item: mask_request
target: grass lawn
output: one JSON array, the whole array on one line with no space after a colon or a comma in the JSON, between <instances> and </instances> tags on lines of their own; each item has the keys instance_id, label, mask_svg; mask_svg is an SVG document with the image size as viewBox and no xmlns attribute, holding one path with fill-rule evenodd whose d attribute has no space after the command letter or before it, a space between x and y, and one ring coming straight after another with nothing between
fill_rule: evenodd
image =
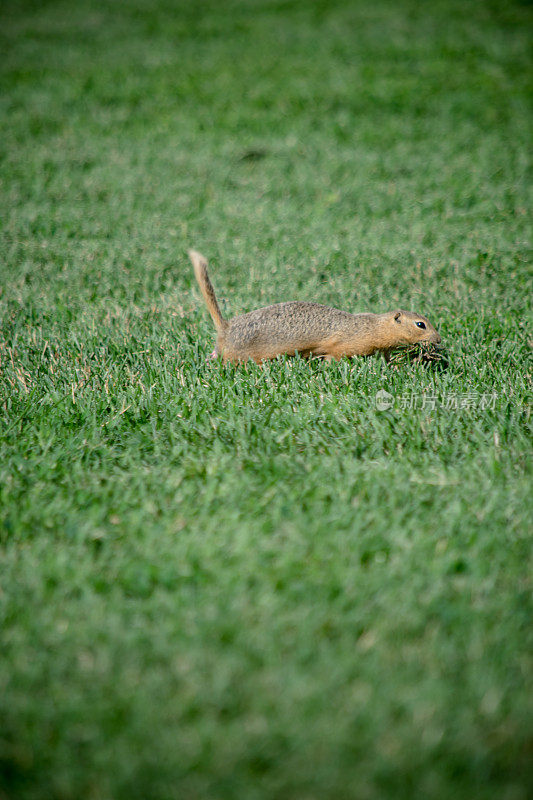
<instances>
[{"instance_id":1,"label":"grass lawn","mask_svg":"<svg viewBox=\"0 0 533 800\"><path fill-rule=\"evenodd\" d=\"M388 798L527 800L533 781L530 393L531 297L528 160L530 127L532 9L525 2L418 0L175 0L5 0L0 23L0 195L0 799L7 800L377 800ZM447 345L449 368L440 372L418 364L389 367L380 356L332 363L282 358L263 367L205 362L215 336L185 252L189 246L204 252L226 315L285 299L313 300L354 311L408 308L430 317ZM385 410L375 404L378 390L393 395Z\"/></svg>"}]
</instances>

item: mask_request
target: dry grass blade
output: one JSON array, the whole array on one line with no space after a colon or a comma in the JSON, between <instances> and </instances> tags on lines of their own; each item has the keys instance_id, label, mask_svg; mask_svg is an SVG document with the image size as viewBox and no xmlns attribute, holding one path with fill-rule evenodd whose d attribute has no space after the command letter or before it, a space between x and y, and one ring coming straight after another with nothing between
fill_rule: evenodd
<instances>
[{"instance_id":1,"label":"dry grass blade","mask_svg":"<svg viewBox=\"0 0 533 800\"><path fill-rule=\"evenodd\" d=\"M431 344L422 343L408 346L404 348L398 349L393 351L389 359L389 365L394 368L399 368L409 364L420 364L424 366L439 370L443 370L448 367L449 361L445 349Z\"/></svg>"}]
</instances>

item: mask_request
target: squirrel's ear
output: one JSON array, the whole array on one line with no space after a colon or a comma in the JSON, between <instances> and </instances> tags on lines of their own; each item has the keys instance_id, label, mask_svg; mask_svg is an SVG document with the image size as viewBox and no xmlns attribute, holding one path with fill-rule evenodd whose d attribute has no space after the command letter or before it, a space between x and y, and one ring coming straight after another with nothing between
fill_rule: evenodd
<instances>
[{"instance_id":1,"label":"squirrel's ear","mask_svg":"<svg viewBox=\"0 0 533 800\"><path fill-rule=\"evenodd\" d=\"M399 310L394 313L394 320L398 322L399 322L400 318L401 318L402 314L400 310Z\"/></svg>"}]
</instances>

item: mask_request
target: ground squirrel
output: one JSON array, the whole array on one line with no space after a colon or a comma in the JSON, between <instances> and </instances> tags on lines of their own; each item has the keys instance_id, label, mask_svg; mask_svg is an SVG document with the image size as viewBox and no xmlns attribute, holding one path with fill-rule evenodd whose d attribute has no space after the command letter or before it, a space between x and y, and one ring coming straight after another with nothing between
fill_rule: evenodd
<instances>
[{"instance_id":1,"label":"ground squirrel","mask_svg":"<svg viewBox=\"0 0 533 800\"><path fill-rule=\"evenodd\" d=\"M367 313L355 314L315 303L291 301L270 305L227 320L222 317L213 287L209 278L205 257L190 249L189 254L199 286L217 331L217 343L211 357L221 355L224 361L240 362L252 359L258 363L281 355L322 356L329 360L349 356L365 356L380 351L387 357L390 349L423 342L437 344L441 342L441 336L424 316L403 310L397 310L381 314Z\"/></svg>"}]
</instances>

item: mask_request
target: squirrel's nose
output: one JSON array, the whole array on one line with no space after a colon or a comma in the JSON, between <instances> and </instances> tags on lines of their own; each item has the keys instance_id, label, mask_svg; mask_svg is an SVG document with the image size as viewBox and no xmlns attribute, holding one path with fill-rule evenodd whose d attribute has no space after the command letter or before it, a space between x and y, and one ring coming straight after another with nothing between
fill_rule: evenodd
<instances>
[{"instance_id":1,"label":"squirrel's nose","mask_svg":"<svg viewBox=\"0 0 533 800\"><path fill-rule=\"evenodd\" d=\"M440 335L437 333L436 332L435 339L436 340L434 340L436 344L440 344L442 340Z\"/></svg>"}]
</instances>

